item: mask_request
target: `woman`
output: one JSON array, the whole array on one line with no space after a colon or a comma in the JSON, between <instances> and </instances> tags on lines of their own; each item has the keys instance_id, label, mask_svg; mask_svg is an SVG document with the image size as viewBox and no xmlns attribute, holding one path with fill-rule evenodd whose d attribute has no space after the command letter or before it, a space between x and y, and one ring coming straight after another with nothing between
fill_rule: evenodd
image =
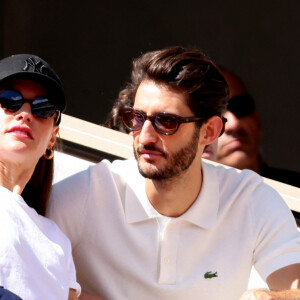
<instances>
[{"instance_id":1,"label":"woman","mask_svg":"<svg viewBox=\"0 0 300 300\"><path fill-rule=\"evenodd\" d=\"M0 229L1 233L0 254L0 285L14 293L25 300L68 299L76 299L80 292L80 287L76 280L75 270L69 241L53 222L44 217L52 182L53 168L53 149L59 129L60 115L65 107L65 99L59 78L47 63L35 55L22 54L6 58L0 61Z\"/></svg>"}]
</instances>

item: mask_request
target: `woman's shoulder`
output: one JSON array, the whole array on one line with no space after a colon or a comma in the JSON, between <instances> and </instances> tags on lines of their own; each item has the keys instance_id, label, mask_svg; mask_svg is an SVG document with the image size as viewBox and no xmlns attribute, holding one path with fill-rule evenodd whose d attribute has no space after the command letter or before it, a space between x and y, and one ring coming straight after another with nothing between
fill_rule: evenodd
<instances>
[{"instance_id":1,"label":"woman's shoulder","mask_svg":"<svg viewBox=\"0 0 300 300\"><path fill-rule=\"evenodd\" d=\"M39 226L44 235L47 236L48 239L64 248L70 248L70 243L68 238L54 221L44 216L38 215L39 221Z\"/></svg>"}]
</instances>

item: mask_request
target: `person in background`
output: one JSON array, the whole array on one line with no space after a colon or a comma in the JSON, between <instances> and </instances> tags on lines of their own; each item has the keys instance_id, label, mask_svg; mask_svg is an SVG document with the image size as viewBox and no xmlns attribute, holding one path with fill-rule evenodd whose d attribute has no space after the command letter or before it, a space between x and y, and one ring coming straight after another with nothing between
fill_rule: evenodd
<instances>
[{"instance_id":1,"label":"person in background","mask_svg":"<svg viewBox=\"0 0 300 300\"><path fill-rule=\"evenodd\" d=\"M201 157L206 145L211 144L217 139L223 128L222 117L227 107L228 91L227 83L215 64L200 51L176 46L146 53L134 60L131 81L122 93L130 96L132 105L123 107L119 112L124 126L133 137L134 158L110 162L105 160L54 185L48 213L49 217L56 221L71 240L79 282L86 293L82 299L90 299L88 293L95 299L100 296L106 299L158 299L162 300L203 299L217 300L248 299L295 299L300 297L300 234L290 211L278 193L263 182L262 178L253 171L245 170L239 172L235 169L204 162ZM264 290L246 291L252 264L268 284L270 291Z\"/></svg>"},{"instance_id":2,"label":"person in background","mask_svg":"<svg viewBox=\"0 0 300 300\"><path fill-rule=\"evenodd\" d=\"M218 140L217 138L214 142L208 145L206 145L202 154L202 158L213 161L217 161L217 154Z\"/></svg>"},{"instance_id":3,"label":"person in background","mask_svg":"<svg viewBox=\"0 0 300 300\"><path fill-rule=\"evenodd\" d=\"M0 251L0 285L4 287L0 292L3 297L8 297L8 290L25 300L61 300L66 299L75 300L80 293L80 287L76 280L76 275L69 241L54 222L44 217L52 184L53 168L53 149L58 131L62 112L66 105L61 83L57 75L47 62L34 55L26 54L18 54L0 60L0 208L0 230L1 234Z\"/></svg>"},{"instance_id":4,"label":"person in background","mask_svg":"<svg viewBox=\"0 0 300 300\"><path fill-rule=\"evenodd\" d=\"M270 167L264 162L260 152L261 144L261 139L263 132L262 121L258 111L257 111L253 97L248 92L243 82L232 72L224 68L220 69L229 87L229 99L227 109L224 116L227 120L224 133L218 140L218 155L217 162L240 169L250 169L265 177L295 186L300 188L300 174L297 172Z\"/></svg>"}]
</instances>

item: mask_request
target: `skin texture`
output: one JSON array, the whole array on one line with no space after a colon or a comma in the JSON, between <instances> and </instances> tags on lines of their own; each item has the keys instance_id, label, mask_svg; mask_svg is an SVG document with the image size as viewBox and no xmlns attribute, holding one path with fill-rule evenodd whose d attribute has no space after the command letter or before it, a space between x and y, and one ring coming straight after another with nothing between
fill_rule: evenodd
<instances>
[{"instance_id":1,"label":"skin texture","mask_svg":"<svg viewBox=\"0 0 300 300\"><path fill-rule=\"evenodd\" d=\"M38 118L32 115L29 103L24 103L20 110L14 112L10 112L0 108L0 143L1 147L0 156L0 184L14 192L21 194L25 186L30 178L38 160L45 152L46 148L52 148L56 140L56 135L58 131L58 126L54 126L54 121L53 117L46 119ZM32 99L37 96L44 96L48 93L44 87L36 83L24 80L16 80L11 83L10 87L21 92L24 98Z\"/></svg>"},{"instance_id":2,"label":"skin texture","mask_svg":"<svg viewBox=\"0 0 300 300\"><path fill-rule=\"evenodd\" d=\"M188 148L194 135L194 124L185 123L181 125L175 135L165 136L157 133L148 119L144 124L142 130L134 132L134 150L139 166L140 170L145 177L154 179L160 177L159 174L168 173L172 172L174 174L166 175L166 179L171 179L174 175L180 176L183 170L189 167L191 163L189 158L188 165L184 166L184 162L181 162L173 168L174 158L178 152L189 152ZM137 91L134 108L144 111L147 115L151 115L157 112L166 112L177 114L181 111L182 116L189 116L193 115L191 111L187 107L183 110L185 96L151 84L142 83ZM187 154L187 156L195 157L197 151L198 137L195 144L191 146L194 148L191 150L192 154ZM182 140L182 144L176 143L179 136ZM161 105L161 99L166 99L164 105ZM147 102L152 105L146 105ZM177 103L172 105L170 103ZM184 147L181 145L187 145Z\"/></svg>"},{"instance_id":3,"label":"skin texture","mask_svg":"<svg viewBox=\"0 0 300 300\"><path fill-rule=\"evenodd\" d=\"M151 171L141 166L139 170L143 177L155 180L160 181L168 180L181 175L184 171L188 169L192 163L197 153L198 147L199 135L199 131L196 127L192 136L188 142L186 146L182 147L177 151L173 153L169 153L163 149L159 148L154 145L142 144L137 147L134 151L135 157L138 161L142 161L146 154L149 154L148 162L154 161L149 153L152 151L156 152L157 156L162 156L167 162L163 168L156 169Z\"/></svg>"},{"instance_id":4,"label":"skin texture","mask_svg":"<svg viewBox=\"0 0 300 300\"><path fill-rule=\"evenodd\" d=\"M82 292L79 298L81 300L103 300L105 299L99 296L96 296L88 294L84 292ZM70 299L68 300L73 300L71 299Z\"/></svg>"},{"instance_id":5,"label":"skin texture","mask_svg":"<svg viewBox=\"0 0 300 300\"><path fill-rule=\"evenodd\" d=\"M250 115L238 118L231 112L227 110L224 115L227 121L223 135L219 138L218 145L218 162L230 166L240 169L250 169L259 173L259 154L261 138L263 132L261 119L257 111ZM223 74L228 84L230 92L229 98L239 95L247 93L246 89L242 82L233 74L227 71L222 71Z\"/></svg>"},{"instance_id":6,"label":"skin texture","mask_svg":"<svg viewBox=\"0 0 300 300\"><path fill-rule=\"evenodd\" d=\"M69 293L68 300L78 300L78 298L76 294L76 291L73 289L69 289Z\"/></svg>"},{"instance_id":7,"label":"skin texture","mask_svg":"<svg viewBox=\"0 0 300 300\"><path fill-rule=\"evenodd\" d=\"M246 292L245 292L239 300L286 300L290 299L295 300L300 300L300 291L298 290L286 290L278 292L270 292L266 290L250 290Z\"/></svg>"},{"instance_id":8,"label":"skin texture","mask_svg":"<svg viewBox=\"0 0 300 300\"><path fill-rule=\"evenodd\" d=\"M267 279L267 283L271 291L263 290L254 290L246 291L240 298L240 300L250 300L254 299L263 300L290 300L288 299L295 300L300 300L300 264L295 264L288 266L278 270L271 274Z\"/></svg>"}]
</instances>

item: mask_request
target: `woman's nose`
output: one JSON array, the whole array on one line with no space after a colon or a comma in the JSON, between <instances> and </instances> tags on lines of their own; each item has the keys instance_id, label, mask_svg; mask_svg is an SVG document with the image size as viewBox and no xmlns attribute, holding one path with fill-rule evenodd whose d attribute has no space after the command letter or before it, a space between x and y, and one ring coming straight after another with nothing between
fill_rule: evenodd
<instances>
[{"instance_id":1,"label":"woman's nose","mask_svg":"<svg viewBox=\"0 0 300 300\"><path fill-rule=\"evenodd\" d=\"M18 120L21 119L22 119L27 122L32 122L33 116L31 111L31 107L29 103L24 103L18 111L17 110L16 116Z\"/></svg>"}]
</instances>

